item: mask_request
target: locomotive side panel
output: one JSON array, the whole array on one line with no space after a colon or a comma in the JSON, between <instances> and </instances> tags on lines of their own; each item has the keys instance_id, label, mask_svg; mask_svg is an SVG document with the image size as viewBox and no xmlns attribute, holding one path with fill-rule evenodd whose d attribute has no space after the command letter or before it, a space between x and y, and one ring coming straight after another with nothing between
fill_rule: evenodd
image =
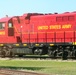
<instances>
[{"instance_id":1,"label":"locomotive side panel","mask_svg":"<svg viewBox=\"0 0 76 75\"><path fill-rule=\"evenodd\" d=\"M49 36L51 38L55 39L56 42L62 42L60 43L65 42L73 42L74 40L74 32L73 32L75 27L75 23L74 25L75 20L75 16L73 13L71 17L71 14L61 14L59 16L59 14L54 16L50 15L48 15L36 16L32 18L36 21L34 23L33 21L34 27L34 33L35 31L38 32L39 35L41 34L39 32L43 32L43 35L45 32L45 36L43 36L43 38L47 39L48 41L47 37ZM53 33L54 36L49 35L49 33ZM30 22L32 19L31 17ZM52 42L50 41L49 41L47 42ZM41 37L42 39L42 35ZM45 37L46 35L46 38ZM71 39L73 40L70 40Z\"/></svg>"}]
</instances>

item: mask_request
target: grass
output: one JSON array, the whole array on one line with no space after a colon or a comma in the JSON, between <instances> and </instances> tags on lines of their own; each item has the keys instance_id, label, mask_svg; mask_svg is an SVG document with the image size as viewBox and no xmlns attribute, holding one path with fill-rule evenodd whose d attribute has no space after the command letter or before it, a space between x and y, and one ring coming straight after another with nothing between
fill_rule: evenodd
<instances>
[{"instance_id":1,"label":"grass","mask_svg":"<svg viewBox=\"0 0 76 75\"><path fill-rule=\"evenodd\" d=\"M57 61L51 60L53 61L49 60L0 60L0 68L6 68L20 70L25 70L39 72L49 74L53 74L56 75L54 74L59 75L76 75L76 62L70 61Z\"/></svg>"}]
</instances>

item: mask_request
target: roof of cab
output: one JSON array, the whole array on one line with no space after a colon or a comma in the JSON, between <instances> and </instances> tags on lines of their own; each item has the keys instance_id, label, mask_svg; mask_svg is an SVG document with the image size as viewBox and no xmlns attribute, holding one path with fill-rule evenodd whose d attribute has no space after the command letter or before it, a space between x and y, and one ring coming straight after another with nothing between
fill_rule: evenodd
<instances>
[{"instance_id":1,"label":"roof of cab","mask_svg":"<svg viewBox=\"0 0 76 75\"><path fill-rule=\"evenodd\" d=\"M7 22L13 17L5 17L3 18L2 19L1 17L0 22Z\"/></svg>"}]
</instances>

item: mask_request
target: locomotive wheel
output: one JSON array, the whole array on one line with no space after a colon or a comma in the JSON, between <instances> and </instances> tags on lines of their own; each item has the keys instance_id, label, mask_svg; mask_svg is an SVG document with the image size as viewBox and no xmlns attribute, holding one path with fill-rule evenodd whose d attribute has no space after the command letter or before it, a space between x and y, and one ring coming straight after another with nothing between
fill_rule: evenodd
<instances>
[{"instance_id":1,"label":"locomotive wheel","mask_svg":"<svg viewBox=\"0 0 76 75\"><path fill-rule=\"evenodd\" d=\"M4 50L1 52L1 53L2 58L6 56L4 55L6 54Z\"/></svg>"},{"instance_id":2,"label":"locomotive wheel","mask_svg":"<svg viewBox=\"0 0 76 75\"><path fill-rule=\"evenodd\" d=\"M12 57L13 54L9 48L10 47L4 46L1 51L1 56L3 57L7 57L5 56L9 57L7 56Z\"/></svg>"},{"instance_id":3,"label":"locomotive wheel","mask_svg":"<svg viewBox=\"0 0 76 75\"><path fill-rule=\"evenodd\" d=\"M48 52L49 57L52 57L52 53L53 53L50 49Z\"/></svg>"},{"instance_id":4,"label":"locomotive wheel","mask_svg":"<svg viewBox=\"0 0 76 75\"><path fill-rule=\"evenodd\" d=\"M2 46L1 55L3 57L7 56L6 55L6 51L7 47L5 45L3 48Z\"/></svg>"},{"instance_id":5,"label":"locomotive wheel","mask_svg":"<svg viewBox=\"0 0 76 75\"><path fill-rule=\"evenodd\" d=\"M2 48L0 48L0 57L2 54Z\"/></svg>"},{"instance_id":6,"label":"locomotive wheel","mask_svg":"<svg viewBox=\"0 0 76 75\"><path fill-rule=\"evenodd\" d=\"M49 50L48 53L49 57L56 58L57 54L57 53L58 52Z\"/></svg>"},{"instance_id":7,"label":"locomotive wheel","mask_svg":"<svg viewBox=\"0 0 76 75\"><path fill-rule=\"evenodd\" d=\"M67 60L68 55L68 51L66 49L64 52L63 50L62 58L63 60Z\"/></svg>"},{"instance_id":8,"label":"locomotive wheel","mask_svg":"<svg viewBox=\"0 0 76 75\"><path fill-rule=\"evenodd\" d=\"M75 60L76 58L76 50L75 52Z\"/></svg>"},{"instance_id":9,"label":"locomotive wheel","mask_svg":"<svg viewBox=\"0 0 76 75\"><path fill-rule=\"evenodd\" d=\"M10 57L13 57L14 56L13 52L10 51Z\"/></svg>"},{"instance_id":10,"label":"locomotive wheel","mask_svg":"<svg viewBox=\"0 0 76 75\"><path fill-rule=\"evenodd\" d=\"M34 54L37 55L41 55L43 50L38 48L34 50Z\"/></svg>"}]
</instances>

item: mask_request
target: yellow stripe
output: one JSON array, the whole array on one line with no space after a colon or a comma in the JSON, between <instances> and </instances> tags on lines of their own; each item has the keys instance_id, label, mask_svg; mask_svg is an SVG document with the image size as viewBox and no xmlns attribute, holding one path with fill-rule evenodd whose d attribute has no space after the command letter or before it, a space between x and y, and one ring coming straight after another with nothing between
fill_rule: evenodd
<instances>
[{"instance_id":1,"label":"yellow stripe","mask_svg":"<svg viewBox=\"0 0 76 75\"><path fill-rule=\"evenodd\" d=\"M3 46L5 44L0 44L0 46Z\"/></svg>"},{"instance_id":2,"label":"yellow stripe","mask_svg":"<svg viewBox=\"0 0 76 75\"><path fill-rule=\"evenodd\" d=\"M19 46L19 44L14 44L17 46Z\"/></svg>"},{"instance_id":3,"label":"yellow stripe","mask_svg":"<svg viewBox=\"0 0 76 75\"><path fill-rule=\"evenodd\" d=\"M76 42L73 42L73 45L76 45Z\"/></svg>"},{"instance_id":4,"label":"yellow stripe","mask_svg":"<svg viewBox=\"0 0 76 75\"><path fill-rule=\"evenodd\" d=\"M35 44L35 46L39 46L39 44Z\"/></svg>"},{"instance_id":5,"label":"yellow stripe","mask_svg":"<svg viewBox=\"0 0 76 75\"><path fill-rule=\"evenodd\" d=\"M27 46L27 44L23 44L23 46Z\"/></svg>"},{"instance_id":6,"label":"yellow stripe","mask_svg":"<svg viewBox=\"0 0 76 75\"><path fill-rule=\"evenodd\" d=\"M54 44L50 44L50 46L54 46Z\"/></svg>"}]
</instances>

